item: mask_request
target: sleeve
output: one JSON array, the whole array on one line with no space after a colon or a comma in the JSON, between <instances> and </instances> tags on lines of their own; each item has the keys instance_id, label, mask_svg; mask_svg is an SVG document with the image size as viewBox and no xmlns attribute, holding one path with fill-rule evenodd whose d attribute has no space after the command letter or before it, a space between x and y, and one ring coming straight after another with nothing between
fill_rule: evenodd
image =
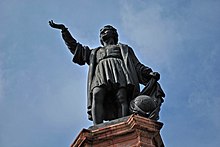
<instances>
[{"instance_id":1,"label":"sleeve","mask_svg":"<svg viewBox=\"0 0 220 147\"><path fill-rule=\"evenodd\" d=\"M91 49L90 50L88 46L82 46L82 45L78 43L76 47L75 53L72 61L75 63L79 64L80 65L84 65L86 62L89 66L90 63L90 59Z\"/></svg>"},{"instance_id":2,"label":"sleeve","mask_svg":"<svg viewBox=\"0 0 220 147\"><path fill-rule=\"evenodd\" d=\"M73 55L73 60L72 60L73 62L78 64L80 65L84 65L85 63L89 64L89 59L91 52L91 48L90 50L88 46L83 46L74 39L70 33L67 28L66 28L61 31L63 40L65 41L65 43L69 49L70 51L74 56Z\"/></svg>"},{"instance_id":3,"label":"sleeve","mask_svg":"<svg viewBox=\"0 0 220 147\"><path fill-rule=\"evenodd\" d=\"M76 45L77 47L77 42L72 36L66 27L65 29L64 29L61 31L63 40L65 41L65 43L73 55L74 53L75 55Z\"/></svg>"}]
</instances>

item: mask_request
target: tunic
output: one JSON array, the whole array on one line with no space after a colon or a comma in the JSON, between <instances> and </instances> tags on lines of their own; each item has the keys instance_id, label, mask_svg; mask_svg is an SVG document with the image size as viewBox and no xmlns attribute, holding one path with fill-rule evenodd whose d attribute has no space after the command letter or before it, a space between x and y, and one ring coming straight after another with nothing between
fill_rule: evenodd
<instances>
[{"instance_id":1,"label":"tunic","mask_svg":"<svg viewBox=\"0 0 220 147\"><path fill-rule=\"evenodd\" d=\"M126 86L132 83L130 77L122 59L122 57L119 46L117 45L109 45L111 46L104 47L99 49L96 54L96 66L94 78L93 78L91 86L91 90L96 87L99 86L105 87L106 89L110 91L111 90L118 89L122 87L128 87Z\"/></svg>"}]
</instances>

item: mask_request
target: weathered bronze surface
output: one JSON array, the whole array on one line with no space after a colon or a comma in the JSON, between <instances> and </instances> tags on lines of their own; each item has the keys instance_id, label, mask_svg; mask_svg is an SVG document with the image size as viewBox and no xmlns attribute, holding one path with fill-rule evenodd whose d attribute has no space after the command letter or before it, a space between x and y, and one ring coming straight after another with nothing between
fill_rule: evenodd
<instances>
[{"instance_id":1,"label":"weathered bronze surface","mask_svg":"<svg viewBox=\"0 0 220 147\"><path fill-rule=\"evenodd\" d=\"M65 25L55 23L51 20L48 24L53 28L61 30L62 36L65 43L73 55L73 62L82 65L88 64L89 68L87 87L87 100L88 118L93 121L94 125L102 123L105 120L111 120L123 117L133 113L156 120L159 119L159 112L161 104L165 95L158 82L157 82L160 78L160 74L157 72L153 72L152 69L144 65L139 61L131 47L127 45L118 42L118 34L116 29L110 25L104 26L100 31L100 41L102 46L92 49L87 46L83 46L73 38ZM145 87L140 93L140 84L146 85Z\"/></svg>"}]
</instances>

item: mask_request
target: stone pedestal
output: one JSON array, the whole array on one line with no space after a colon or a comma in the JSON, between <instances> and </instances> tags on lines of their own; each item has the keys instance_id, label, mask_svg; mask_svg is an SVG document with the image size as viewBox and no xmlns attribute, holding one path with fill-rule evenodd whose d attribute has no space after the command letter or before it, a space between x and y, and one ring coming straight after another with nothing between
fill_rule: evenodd
<instances>
[{"instance_id":1,"label":"stone pedestal","mask_svg":"<svg viewBox=\"0 0 220 147\"><path fill-rule=\"evenodd\" d=\"M164 147L164 145L160 135L160 129L161 129L163 125L161 122L157 122L140 116L135 115L131 115L131 116L126 117L115 120L108 122L95 126L93 126L87 129L83 129L72 144L71 143L71 147Z\"/></svg>"}]
</instances>

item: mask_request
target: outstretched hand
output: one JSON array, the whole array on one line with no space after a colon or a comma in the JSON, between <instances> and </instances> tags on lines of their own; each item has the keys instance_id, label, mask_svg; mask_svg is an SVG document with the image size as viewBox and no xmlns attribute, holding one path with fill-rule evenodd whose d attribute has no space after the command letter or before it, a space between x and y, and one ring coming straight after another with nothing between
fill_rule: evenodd
<instances>
[{"instance_id":1,"label":"outstretched hand","mask_svg":"<svg viewBox=\"0 0 220 147\"><path fill-rule=\"evenodd\" d=\"M50 20L49 23L49 25L53 28L63 30L66 28L65 25L61 24L57 24L52 21L54 20Z\"/></svg>"}]
</instances>

